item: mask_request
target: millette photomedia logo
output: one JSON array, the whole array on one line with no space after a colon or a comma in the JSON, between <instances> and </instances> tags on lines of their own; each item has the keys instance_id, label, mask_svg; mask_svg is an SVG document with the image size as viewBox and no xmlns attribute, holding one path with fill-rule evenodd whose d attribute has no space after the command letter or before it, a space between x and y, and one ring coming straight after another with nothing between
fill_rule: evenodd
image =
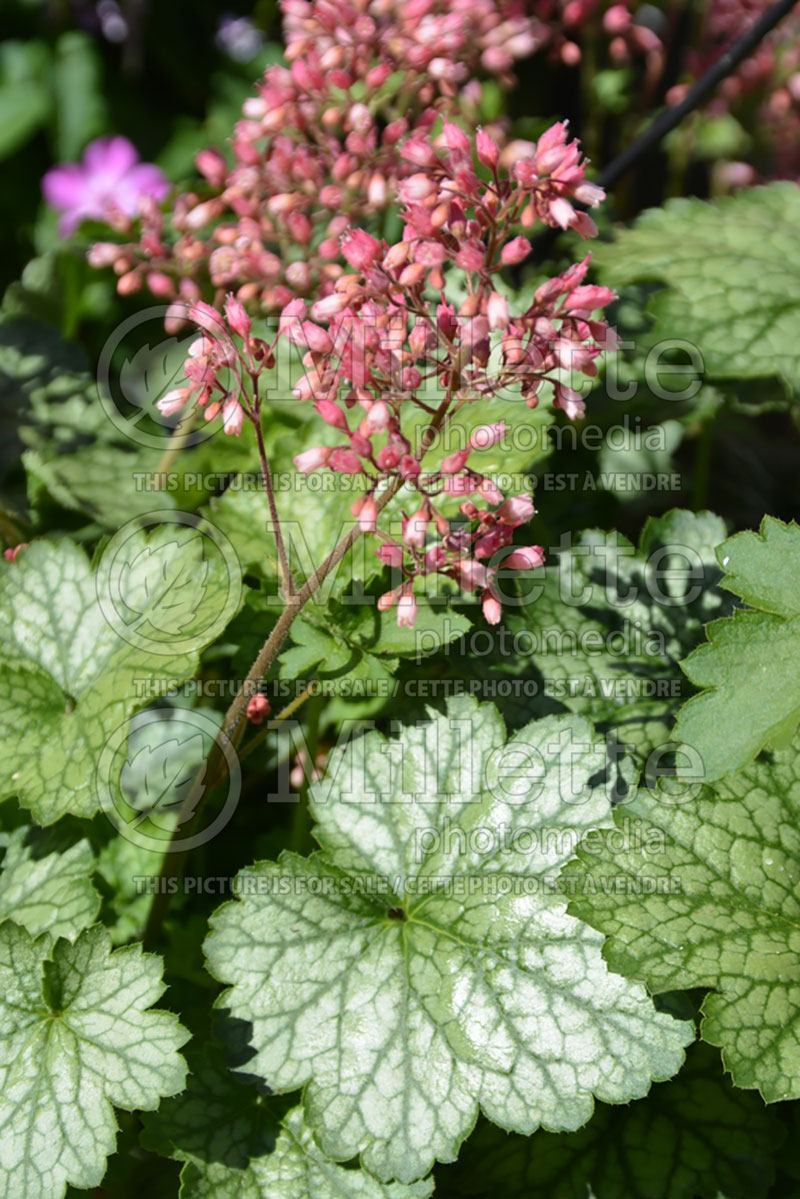
<instances>
[{"instance_id":1,"label":"millette photomedia logo","mask_svg":"<svg viewBox=\"0 0 800 1199\"><path fill-rule=\"evenodd\" d=\"M97 599L108 626L127 643L150 656L174 658L176 654L191 653L219 636L240 606L242 592L241 567L232 543L210 522L195 514L169 510L147 513L127 523L109 541L102 554L96 577Z\"/></svg>"},{"instance_id":2,"label":"millette photomedia logo","mask_svg":"<svg viewBox=\"0 0 800 1199\"><path fill-rule=\"evenodd\" d=\"M189 387L190 382L184 370L187 362L202 363L197 353L204 333L189 318L190 306L176 302L169 306L155 305L133 314L118 325L104 345L98 361L97 382L99 400L108 418L124 437L137 446L163 451L179 432L181 448L191 447L209 439L219 432L219 422L207 422L194 396L178 409L164 413L157 403L171 392ZM228 381L233 388L235 381L229 370L216 366L213 373L223 388ZM225 344L228 335L220 319L220 330L214 330L214 340Z\"/></svg>"},{"instance_id":3,"label":"millette photomedia logo","mask_svg":"<svg viewBox=\"0 0 800 1199\"><path fill-rule=\"evenodd\" d=\"M118 833L129 843L158 854L188 851L210 841L228 824L236 808L241 791L241 772L238 757L230 740L220 727L221 716L210 710L175 708L171 709L147 709L119 726L106 742L99 759L96 781L101 808ZM213 791L213 802L205 802ZM219 751L209 757L214 746Z\"/></svg>"}]
</instances>

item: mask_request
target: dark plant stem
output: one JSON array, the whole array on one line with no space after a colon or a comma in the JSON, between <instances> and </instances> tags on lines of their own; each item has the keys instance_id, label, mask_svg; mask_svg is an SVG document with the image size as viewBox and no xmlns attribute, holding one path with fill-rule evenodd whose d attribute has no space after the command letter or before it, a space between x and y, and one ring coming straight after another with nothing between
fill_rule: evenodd
<instances>
[{"instance_id":1,"label":"dark plant stem","mask_svg":"<svg viewBox=\"0 0 800 1199\"><path fill-rule=\"evenodd\" d=\"M608 191L672 130L694 111L741 62L752 53L765 36L798 4L800 0L778 0L757 19L716 61L691 87L681 103L662 111L643 133L638 137L600 172L596 183ZM560 230L548 229L534 240L534 260L540 262L547 256Z\"/></svg>"},{"instance_id":2,"label":"dark plant stem","mask_svg":"<svg viewBox=\"0 0 800 1199\"><path fill-rule=\"evenodd\" d=\"M797 4L799 0L778 0L755 21L752 26L741 35L692 86L681 103L663 111L641 135L637 138L600 173L598 184L610 190L621 177L668 133L705 100L717 87L758 45L763 39Z\"/></svg>"}]
</instances>

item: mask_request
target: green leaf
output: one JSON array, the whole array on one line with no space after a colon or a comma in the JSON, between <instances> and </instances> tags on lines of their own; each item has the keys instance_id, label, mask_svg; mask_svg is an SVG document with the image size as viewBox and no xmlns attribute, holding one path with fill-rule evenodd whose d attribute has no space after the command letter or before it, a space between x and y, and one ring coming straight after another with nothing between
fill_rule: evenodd
<instances>
[{"instance_id":1,"label":"green leaf","mask_svg":"<svg viewBox=\"0 0 800 1199\"><path fill-rule=\"evenodd\" d=\"M586 531L561 552L558 566L538 573L531 582L531 599L520 609L509 608L503 619L514 637L519 665L529 659L541 673L543 697L562 703L568 710L590 716L595 723L614 732L615 737L642 762L669 738L672 719L688 688L678 668L678 659L698 642L705 621L722 611L725 599L716 586L720 573L714 551L727 532L720 517L676 510L646 523L637 549L620 534Z\"/></svg>"},{"instance_id":2,"label":"green leaf","mask_svg":"<svg viewBox=\"0 0 800 1199\"><path fill-rule=\"evenodd\" d=\"M48 47L42 41L30 40L26 42L6 40L0 48L0 158L5 158L26 142L46 120L52 108L52 99L47 80L50 63Z\"/></svg>"},{"instance_id":3,"label":"green leaf","mask_svg":"<svg viewBox=\"0 0 800 1199\"><path fill-rule=\"evenodd\" d=\"M310 791L320 852L305 859L289 854L242 872L239 899L216 912L206 950L212 975L234 985L218 1001L234 1020L250 1022L254 1054L246 1066L278 1091L305 1085L305 1113L325 1153L346 1160L360 1151L364 1167L382 1178L408 1182L425 1174L434 1160L452 1160L481 1107L491 1120L518 1131L577 1128L591 1116L594 1095L618 1103L645 1094L652 1079L673 1075L693 1030L656 1011L641 986L630 987L604 968L598 935L567 915L557 878L581 831L610 825L603 745L586 722L570 715L532 723L508 742L497 709L462 697L390 742L375 732L331 754L326 778Z\"/></svg>"},{"instance_id":4,"label":"green leaf","mask_svg":"<svg viewBox=\"0 0 800 1199\"><path fill-rule=\"evenodd\" d=\"M329 472L302 475L290 463L279 464L273 468L277 509L290 567L296 580L305 580L335 548L339 541L354 528L356 519L350 511L353 501L364 492L355 476L336 476ZM232 488L210 502L208 512L210 519L231 540L245 568L254 569L267 576L277 577L277 553L266 495L263 491ZM324 599L347 588L352 578L367 580L383 569L371 538L360 537L318 592ZM325 439L319 435L308 444L321 443ZM299 438L293 448L297 453L303 446Z\"/></svg>"},{"instance_id":5,"label":"green leaf","mask_svg":"<svg viewBox=\"0 0 800 1199\"><path fill-rule=\"evenodd\" d=\"M676 722L675 737L691 746L701 759L706 779L717 779L751 761L761 749L786 746L800 720L800 527L766 517L758 534L747 531L736 535L719 547L718 558L726 574L721 583L752 607L735 611L731 617L712 622L706 629L708 640L681 664L688 678L703 691L683 707ZM688 768L695 773L696 762Z\"/></svg>"},{"instance_id":6,"label":"green leaf","mask_svg":"<svg viewBox=\"0 0 800 1199\"><path fill-rule=\"evenodd\" d=\"M29 825L18 828L6 835L0 835L6 851L0 871L0 921L11 920L23 927L33 936L48 932L55 938L62 937L72 940L96 918L101 899L90 880L95 867L95 858L89 842L84 839L69 844L56 830L43 830Z\"/></svg>"},{"instance_id":7,"label":"green leaf","mask_svg":"<svg viewBox=\"0 0 800 1199\"><path fill-rule=\"evenodd\" d=\"M143 1146L186 1163L181 1176L181 1199L310 1199L425 1199L433 1192L432 1180L409 1185L383 1184L362 1170L346 1168L325 1157L313 1137L299 1105L286 1113L286 1102L267 1096L226 1069L225 1054L213 1047L190 1059L191 1071L185 1092L162 1103L158 1111L144 1118Z\"/></svg>"},{"instance_id":8,"label":"green leaf","mask_svg":"<svg viewBox=\"0 0 800 1199\"><path fill-rule=\"evenodd\" d=\"M791 391L800 388L800 342L796 335L800 307L800 194L794 183L780 182L764 187L746 189L712 203L686 198L670 199L663 208L650 210L639 217L632 229L619 231L613 243L597 246L595 261L602 281L612 287L640 280L660 280L670 289L656 293L649 308L663 336L687 337L702 351L708 377L731 380L782 376Z\"/></svg>"},{"instance_id":9,"label":"green leaf","mask_svg":"<svg viewBox=\"0 0 800 1199\"><path fill-rule=\"evenodd\" d=\"M4 617L0 640L6 668L0 681L0 709L12 734L0 746L0 794L17 794L41 824L50 824L67 812L91 817L101 805L97 763L113 737L127 741L127 723L133 711L196 672L199 650L221 632L238 603L240 579L231 560L221 557L200 528L163 524L148 534L136 529L121 531L93 571L83 550L66 541L33 543L14 564L0 562L0 610Z\"/></svg>"},{"instance_id":10,"label":"green leaf","mask_svg":"<svg viewBox=\"0 0 800 1199\"><path fill-rule=\"evenodd\" d=\"M738 1086L758 1089L768 1102L800 1097L800 757L800 740L790 750L757 762L709 786L639 790L631 804L617 813L618 830L613 839L598 833L579 850L579 859L566 872L576 897L569 909L609 935L606 956L611 969L646 982L654 992L696 987L713 988L704 1001L701 1034L705 1040L722 1048L724 1064Z\"/></svg>"},{"instance_id":11,"label":"green leaf","mask_svg":"<svg viewBox=\"0 0 800 1199\"><path fill-rule=\"evenodd\" d=\"M646 1099L619 1110L600 1104L589 1124L575 1133L554 1135L542 1131L527 1139L507 1135L488 1124L481 1124L466 1144L456 1166L436 1173L436 1199L503 1194L503 1199L612 1199L718 1199L721 1190L728 1199L764 1199L775 1173L774 1154L783 1136L782 1125L755 1096L734 1089L722 1073L716 1052L701 1043L689 1049L685 1066L674 1080L654 1086Z\"/></svg>"},{"instance_id":12,"label":"green leaf","mask_svg":"<svg viewBox=\"0 0 800 1199\"><path fill-rule=\"evenodd\" d=\"M83 932L74 945L60 939L51 950L48 937L32 940L26 931L9 922L0 927L0 1188L4 1194L34 1199L61 1199L67 1183L86 1188L100 1185L107 1157L114 1149L117 1127L111 1104L128 1110L156 1108L162 1096L177 1093L184 1084L186 1069L178 1050L189 1036L169 1012L147 1010L163 993L160 958L142 953L140 945L112 952L106 932L98 926Z\"/></svg>"},{"instance_id":13,"label":"green leaf","mask_svg":"<svg viewBox=\"0 0 800 1199\"><path fill-rule=\"evenodd\" d=\"M14 420L1 419L0 430L3 435L0 464L3 474L21 457L27 471L61 506L86 513L105 527L116 528L137 514L174 506L172 493L155 494L146 488L136 488L134 472L156 469L158 453L138 449L120 437L98 401L97 384L88 372L85 358L80 348L61 341L54 329L26 317L0 320L0 386L7 397ZM34 308L43 316L57 321L64 292L56 258L44 257L30 261L19 284L12 284L4 296L3 309Z\"/></svg>"},{"instance_id":14,"label":"green leaf","mask_svg":"<svg viewBox=\"0 0 800 1199\"><path fill-rule=\"evenodd\" d=\"M10 313L0 321L0 384L13 420L0 414L0 470L3 474L22 457L31 484L68 510L84 513L103 527L115 530L134 516L173 507L193 508L228 476L249 465L255 450L246 439L230 438L219 432L182 452L166 475L162 458L170 430L154 420L148 425L158 391L153 380L164 363L151 348L139 370L145 372L135 391L131 381L125 398L133 401L144 431L155 435L156 444L148 447L138 443L139 427L132 417L126 427L111 398L99 395L97 379L90 374L81 348L62 341L55 330L29 317L30 312L52 323L65 323L70 261L50 254L30 261L20 282L10 285L3 299L3 313ZM73 278L79 296L85 298L86 286ZM36 507L43 510L45 497L38 495Z\"/></svg>"},{"instance_id":15,"label":"green leaf","mask_svg":"<svg viewBox=\"0 0 800 1199\"><path fill-rule=\"evenodd\" d=\"M104 130L106 119L96 42L86 34L78 31L72 31L61 36L56 43L52 79L56 102L57 152L59 160L76 160L88 142Z\"/></svg>"},{"instance_id":16,"label":"green leaf","mask_svg":"<svg viewBox=\"0 0 800 1199\"><path fill-rule=\"evenodd\" d=\"M470 628L470 623L463 615L443 605L434 606L424 599L420 600L414 628L397 627L396 610L381 612L377 609L377 594L366 594L362 604L347 605L331 600L322 612L312 606L306 609L307 619L299 619L293 624L290 636L295 645L280 655L281 677L293 679L346 676L369 681L388 680L398 667L401 655L420 659L458 638Z\"/></svg>"}]
</instances>

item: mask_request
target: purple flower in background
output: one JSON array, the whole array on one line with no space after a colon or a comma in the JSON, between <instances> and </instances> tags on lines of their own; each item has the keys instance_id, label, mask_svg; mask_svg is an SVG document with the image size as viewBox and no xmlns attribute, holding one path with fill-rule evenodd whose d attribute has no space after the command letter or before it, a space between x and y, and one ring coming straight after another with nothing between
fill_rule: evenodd
<instances>
[{"instance_id":1,"label":"purple flower in background","mask_svg":"<svg viewBox=\"0 0 800 1199\"><path fill-rule=\"evenodd\" d=\"M169 191L170 184L159 168L152 164L140 162L137 150L129 140L122 136L111 136L95 140L87 146L81 163L66 163L52 168L43 176L42 187L45 200L52 207L63 212L58 226L61 236L69 235L86 219L107 220L115 209L131 218L139 214L142 197L149 196L158 201L163 200Z\"/></svg>"}]
</instances>

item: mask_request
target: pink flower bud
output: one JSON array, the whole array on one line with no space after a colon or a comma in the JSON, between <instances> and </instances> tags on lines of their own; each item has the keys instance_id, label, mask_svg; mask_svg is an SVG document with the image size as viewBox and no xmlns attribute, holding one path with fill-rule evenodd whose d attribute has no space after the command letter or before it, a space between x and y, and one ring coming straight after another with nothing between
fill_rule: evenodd
<instances>
[{"instance_id":1,"label":"pink flower bud","mask_svg":"<svg viewBox=\"0 0 800 1199\"><path fill-rule=\"evenodd\" d=\"M585 412L585 403L581 395L575 390L561 383L555 383L553 406L562 409L570 421L582 418Z\"/></svg>"},{"instance_id":2,"label":"pink flower bud","mask_svg":"<svg viewBox=\"0 0 800 1199\"><path fill-rule=\"evenodd\" d=\"M371 493L364 501L357 516L360 529L364 532L371 532L376 529L378 512L376 503Z\"/></svg>"},{"instance_id":3,"label":"pink flower bud","mask_svg":"<svg viewBox=\"0 0 800 1199\"><path fill-rule=\"evenodd\" d=\"M388 610L395 605L403 588L398 587L380 596L377 602L377 607L378 611L383 612Z\"/></svg>"},{"instance_id":4,"label":"pink flower bud","mask_svg":"<svg viewBox=\"0 0 800 1199\"><path fill-rule=\"evenodd\" d=\"M506 433L505 423L501 421L490 425L481 426L474 430L470 437L468 444L470 449L477 450L487 449L494 445L505 437Z\"/></svg>"},{"instance_id":5,"label":"pink flower bud","mask_svg":"<svg viewBox=\"0 0 800 1199\"><path fill-rule=\"evenodd\" d=\"M403 269L399 277L399 282L402 287L413 287L419 284L424 279L426 269L424 265L420 263L411 263Z\"/></svg>"},{"instance_id":6,"label":"pink flower bud","mask_svg":"<svg viewBox=\"0 0 800 1199\"><path fill-rule=\"evenodd\" d=\"M404 454L400 461L399 468L401 476L406 480L412 480L417 478L421 472L421 466L418 460L412 454Z\"/></svg>"},{"instance_id":7,"label":"pink flower bud","mask_svg":"<svg viewBox=\"0 0 800 1199\"><path fill-rule=\"evenodd\" d=\"M152 271L147 274L146 279L148 288L153 295L162 298L172 298L175 293L175 287L174 282L169 276L162 272Z\"/></svg>"},{"instance_id":8,"label":"pink flower bud","mask_svg":"<svg viewBox=\"0 0 800 1199\"><path fill-rule=\"evenodd\" d=\"M381 139L384 145L389 146L395 145L405 134L408 130L408 122L405 118L401 118L389 123L384 130Z\"/></svg>"},{"instance_id":9,"label":"pink flower bud","mask_svg":"<svg viewBox=\"0 0 800 1199\"><path fill-rule=\"evenodd\" d=\"M463 559L456 563L455 568L458 574L460 584L464 590L472 590L485 587L489 578L487 569L483 564L471 559Z\"/></svg>"},{"instance_id":10,"label":"pink flower bud","mask_svg":"<svg viewBox=\"0 0 800 1199\"><path fill-rule=\"evenodd\" d=\"M348 299L346 295L339 293L334 293L317 301L313 304L310 310L310 316L316 321L329 319L335 316L343 310L348 305Z\"/></svg>"},{"instance_id":11,"label":"pink flower bud","mask_svg":"<svg viewBox=\"0 0 800 1199\"><path fill-rule=\"evenodd\" d=\"M590 206L595 206L605 199L605 191L597 185L588 181L584 181L575 188L574 193L575 199Z\"/></svg>"},{"instance_id":12,"label":"pink flower bud","mask_svg":"<svg viewBox=\"0 0 800 1199\"><path fill-rule=\"evenodd\" d=\"M192 393L192 388L178 388L170 391L156 402L156 406L164 416L171 416L185 406L185 405Z\"/></svg>"},{"instance_id":13,"label":"pink flower bud","mask_svg":"<svg viewBox=\"0 0 800 1199\"><path fill-rule=\"evenodd\" d=\"M557 198L552 201L549 206L549 211L552 218L562 229L567 229L574 222L576 215L576 211L568 201L562 198Z\"/></svg>"},{"instance_id":14,"label":"pink flower bud","mask_svg":"<svg viewBox=\"0 0 800 1199\"><path fill-rule=\"evenodd\" d=\"M336 447L331 453L329 461L329 465L332 470L345 474L358 474L362 473L362 466L358 455L348 448L344 447Z\"/></svg>"},{"instance_id":15,"label":"pink flower bud","mask_svg":"<svg viewBox=\"0 0 800 1199\"><path fill-rule=\"evenodd\" d=\"M349 428L346 416L335 402L327 399L321 399L315 403L315 409L325 422L329 425L339 429L344 432L349 432Z\"/></svg>"},{"instance_id":16,"label":"pink flower bud","mask_svg":"<svg viewBox=\"0 0 800 1199\"><path fill-rule=\"evenodd\" d=\"M410 589L410 585L407 585L399 599L397 617L397 623L398 627L404 627L413 628L417 617L418 609L417 601Z\"/></svg>"},{"instance_id":17,"label":"pink flower bud","mask_svg":"<svg viewBox=\"0 0 800 1199\"><path fill-rule=\"evenodd\" d=\"M589 312L604 307L612 302L616 297L616 293L610 289L596 285L584 285L575 288L566 298L562 308L563 312L580 310Z\"/></svg>"},{"instance_id":18,"label":"pink flower bud","mask_svg":"<svg viewBox=\"0 0 800 1199\"><path fill-rule=\"evenodd\" d=\"M402 539L408 546L423 549L427 535L427 529L431 518L430 509L426 501L411 517L402 520Z\"/></svg>"},{"instance_id":19,"label":"pink flower bud","mask_svg":"<svg viewBox=\"0 0 800 1199\"><path fill-rule=\"evenodd\" d=\"M225 306L225 313L229 326L234 333L245 339L249 338L251 331L251 321L242 303L231 294L226 297Z\"/></svg>"},{"instance_id":20,"label":"pink flower bud","mask_svg":"<svg viewBox=\"0 0 800 1199\"><path fill-rule=\"evenodd\" d=\"M371 436L376 433L385 431L391 418L391 411L388 405L383 401L375 401L370 407L365 417L363 422L366 433Z\"/></svg>"},{"instance_id":21,"label":"pink flower bud","mask_svg":"<svg viewBox=\"0 0 800 1199\"><path fill-rule=\"evenodd\" d=\"M103 242L99 242L92 245L87 253L87 259L90 265L95 268L104 268L113 266L116 261L122 254L122 247L115 243Z\"/></svg>"},{"instance_id":22,"label":"pink flower bud","mask_svg":"<svg viewBox=\"0 0 800 1199\"><path fill-rule=\"evenodd\" d=\"M367 199L370 206L374 209L382 209L386 204L388 196L387 182L385 176L379 172L375 172L370 178L367 188Z\"/></svg>"},{"instance_id":23,"label":"pink flower bud","mask_svg":"<svg viewBox=\"0 0 800 1199\"><path fill-rule=\"evenodd\" d=\"M360 230L351 230L343 236L341 244L342 253L348 263L358 270L363 270L373 264L381 254L381 244L367 232Z\"/></svg>"},{"instance_id":24,"label":"pink flower bud","mask_svg":"<svg viewBox=\"0 0 800 1199\"><path fill-rule=\"evenodd\" d=\"M508 327L509 319L509 312L507 299L496 292L492 292L487 305L486 314L489 324L490 330L505 329Z\"/></svg>"},{"instance_id":25,"label":"pink flower bud","mask_svg":"<svg viewBox=\"0 0 800 1199\"><path fill-rule=\"evenodd\" d=\"M500 524L512 527L517 527L523 523L527 523L535 515L535 508L531 496L526 493L506 499L494 514Z\"/></svg>"},{"instance_id":26,"label":"pink flower bud","mask_svg":"<svg viewBox=\"0 0 800 1199\"><path fill-rule=\"evenodd\" d=\"M332 350L333 344L329 333L325 330L309 321L304 321L301 326L304 343L311 352L319 354L327 354Z\"/></svg>"},{"instance_id":27,"label":"pink flower bud","mask_svg":"<svg viewBox=\"0 0 800 1199\"><path fill-rule=\"evenodd\" d=\"M625 4L613 4L603 15L603 27L606 32L612 36L625 34L632 23L632 16Z\"/></svg>"},{"instance_id":28,"label":"pink flower bud","mask_svg":"<svg viewBox=\"0 0 800 1199\"><path fill-rule=\"evenodd\" d=\"M428 168L440 165L440 161L434 149L426 142L417 137L408 140L401 148L401 156L413 164L424 168Z\"/></svg>"},{"instance_id":29,"label":"pink flower bud","mask_svg":"<svg viewBox=\"0 0 800 1199\"><path fill-rule=\"evenodd\" d=\"M224 434L239 436L242 430L244 417L244 412L241 406L235 397L229 396L224 403L222 408L223 426Z\"/></svg>"},{"instance_id":30,"label":"pink flower bud","mask_svg":"<svg viewBox=\"0 0 800 1199\"><path fill-rule=\"evenodd\" d=\"M426 173L415 173L400 182L397 189L398 195L403 203L409 205L422 202L438 193L437 184Z\"/></svg>"},{"instance_id":31,"label":"pink flower bud","mask_svg":"<svg viewBox=\"0 0 800 1199\"><path fill-rule=\"evenodd\" d=\"M492 479L484 477L478 485L477 490L478 494L489 503L495 505L501 504L504 498L502 493Z\"/></svg>"},{"instance_id":32,"label":"pink flower bud","mask_svg":"<svg viewBox=\"0 0 800 1199\"><path fill-rule=\"evenodd\" d=\"M198 152L195 157L195 164L198 170L213 187L222 187L227 173L227 165L225 159L216 149L207 148Z\"/></svg>"},{"instance_id":33,"label":"pink flower bud","mask_svg":"<svg viewBox=\"0 0 800 1199\"><path fill-rule=\"evenodd\" d=\"M421 357L428 349L432 349L435 344L435 339L432 331L425 321L418 320L413 327L408 338L408 344L413 354L417 357Z\"/></svg>"},{"instance_id":34,"label":"pink flower bud","mask_svg":"<svg viewBox=\"0 0 800 1199\"><path fill-rule=\"evenodd\" d=\"M470 140L459 126L445 119L443 132L446 145L450 150L465 153L470 152L471 148Z\"/></svg>"},{"instance_id":35,"label":"pink flower bud","mask_svg":"<svg viewBox=\"0 0 800 1199\"><path fill-rule=\"evenodd\" d=\"M525 260L531 251L531 245L528 239L522 236L519 236L504 244L501 254L501 261L503 265L515 265Z\"/></svg>"},{"instance_id":36,"label":"pink flower bud","mask_svg":"<svg viewBox=\"0 0 800 1199\"><path fill-rule=\"evenodd\" d=\"M224 326L222 318L218 311L208 304L201 300L192 304L189 309L189 319L201 328L211 333L218 335L223 331Z\"/></svg>"},{"instance_id":37,"label":"pink flower bud","mask_svg":"<svg viewBox=\"0 0 800 1199\"><path fill-rule=\"evenodd\" d=\"M481 601L483 614L487 622L492 625L498 624L502 616L502 607L500 602L488 589L483 592Z\"/></svg>"},{"instance_id":38,"label":"pink flower bud","mask_svg":"<svg viewBox=\"0 0 800 1199\"><path fill-rule=\"evenodd\" d=\"M404 556L403 549L399 545L388 543L383 543L377 548L376 553L380 561L391 568L398 569L402 567Z\"/></svg>"},{"instance_id":39,"label":"pink flower bud","mask_svg":"<svg viewBox=\"0 0 800 1199\"><path fill-rule=\"evenodd\" d=\"M479 271L483 269L485 254L485 250L481 242L470 240L461 246L456 256L456 263L461 270L468 271Z\"/></svg>"},{"instance_id":40,"label":"pink flower bud","mask_svg":"<svg viewBox=\"0 0 800 1199\"><path fill-rule=\"evenodd\" d=\"M316 370L312 370L300 378L293 390L293 394L298 400L302 401L313 399L319 390L323 390L321 377Z\"/></svg>"},{"instance_id":41,"label":"pink flower bud","mask_svg":"<svg viewBox=\"0 0 800 1199\"><path fill-rule=\"evenodd\" d=\"M468 448L454 452L447 456L442 462L440 468L441 473L445 475L454 475L461 471L469 458L472 446Z\"/></svg>"},{"instance_id":42,"label":"pink flower bud","mask_svg":"<svg viewBox=\"0 0 800 1199\"><path fill-rule=\"evenodd\" d=\"M515 548L502 564L507 568L517 570L532 570L542 566L544 561L544 552L541 546L528 546Z\"/></svg>"},{"instance_id":43,"label":"pink flower bud","mask_svg":"<svg viewBox=\"0 0 800 1199\"><path fill-rule=\"evenodd\" d=\"M303 245L309 244L313 234L313 228L311 222L305 213L297 212L291 212L286 219L286 224L290 234L296 243Z\"/></svg>"},{"instance_id":44,"label":"pink flower bud","mask_svg":"<svg viewBox=\"0 0 800 1199\"><path fill-rule=\"evenodd\" d=\"M497 525L474 543L473 551L475 559L485 559L490 558L500 549L510 544L513 537L513 531L508 527Z\"/></svg>"},{"instance_id":45,"label":"pink flower bud","mask_svg":"<svg viewBox=\"0 0 800 1199\"><path fill-rule=\"evenodd\" d=\"M376 461L381 470L390 471L396 468L401 459L402 455L399 449L395 446L387 445L382 448L378 453Z\"/></svg>"},{"instance_id":46,"label":"pink flower bud","mask_svg":"<svg viewBox=\"0 0 800 1199\"><path fill-rule=\"evenodd\" d=\"M199 204L188 212L184 218L187 228L194 231L199 229L208 224L213 220L222 215L223 209L222 202L216 198Z\"/></svg>"},{"instance_id":47,"label":"pink flower bud","mask_svg":"<svg viewBox=\"0 0 800 1199\"><path fill-rule=\"evenodd\" d=\"M370 458L372 457L372 445L368 438L357 432L354 432L350 434L350 444L353 451L360 456Z\"/></svg>"},{"instance_id":48,"label":"pink flower bud","mask_svg":"<svg viewBox=\"0 0 800 1199\"><path fill-rule=\"evenodd\" d=\"M117 284L117 292L122 296L133 294L141 290L142 282L141 276L133 270L119 277Z\"/></svg>"},{"instance_id":49,"label":"pink flower bud","mask_svg":"<svg viewBox=\"0 0 800 1199\"><path fill-rule=\"evenodd\" d=\"M476 136L476 143L477 155L481 164L492 170L496 169L499 159L499 148L489 134L482 129L478 128Z\"/></svg>"},{"instance_id":50,"label":"pink flower bud","mask_svg":"<svg viewBox=\"0 0 800 1199\"><path fill-rule=\"evenodd\" d=\"M294 458L294 464L300 473L309 473L315 470L319 469L327 464L333 452L330 447L321 446L312 448L301 453Z\"/></svg>"},{"instance_id":51,"label":"pink flower bud","mask_svg":"<svg viewBox=\"0 0 800 1199\"><path fill-rule=\"evenodd\" d=\"M264 695L256 694L249 701L246 710L246 717L252 723L257 725L262 723L264 717L270 713L270 705L268 699Z\"/></svg>"}]
</instances>

